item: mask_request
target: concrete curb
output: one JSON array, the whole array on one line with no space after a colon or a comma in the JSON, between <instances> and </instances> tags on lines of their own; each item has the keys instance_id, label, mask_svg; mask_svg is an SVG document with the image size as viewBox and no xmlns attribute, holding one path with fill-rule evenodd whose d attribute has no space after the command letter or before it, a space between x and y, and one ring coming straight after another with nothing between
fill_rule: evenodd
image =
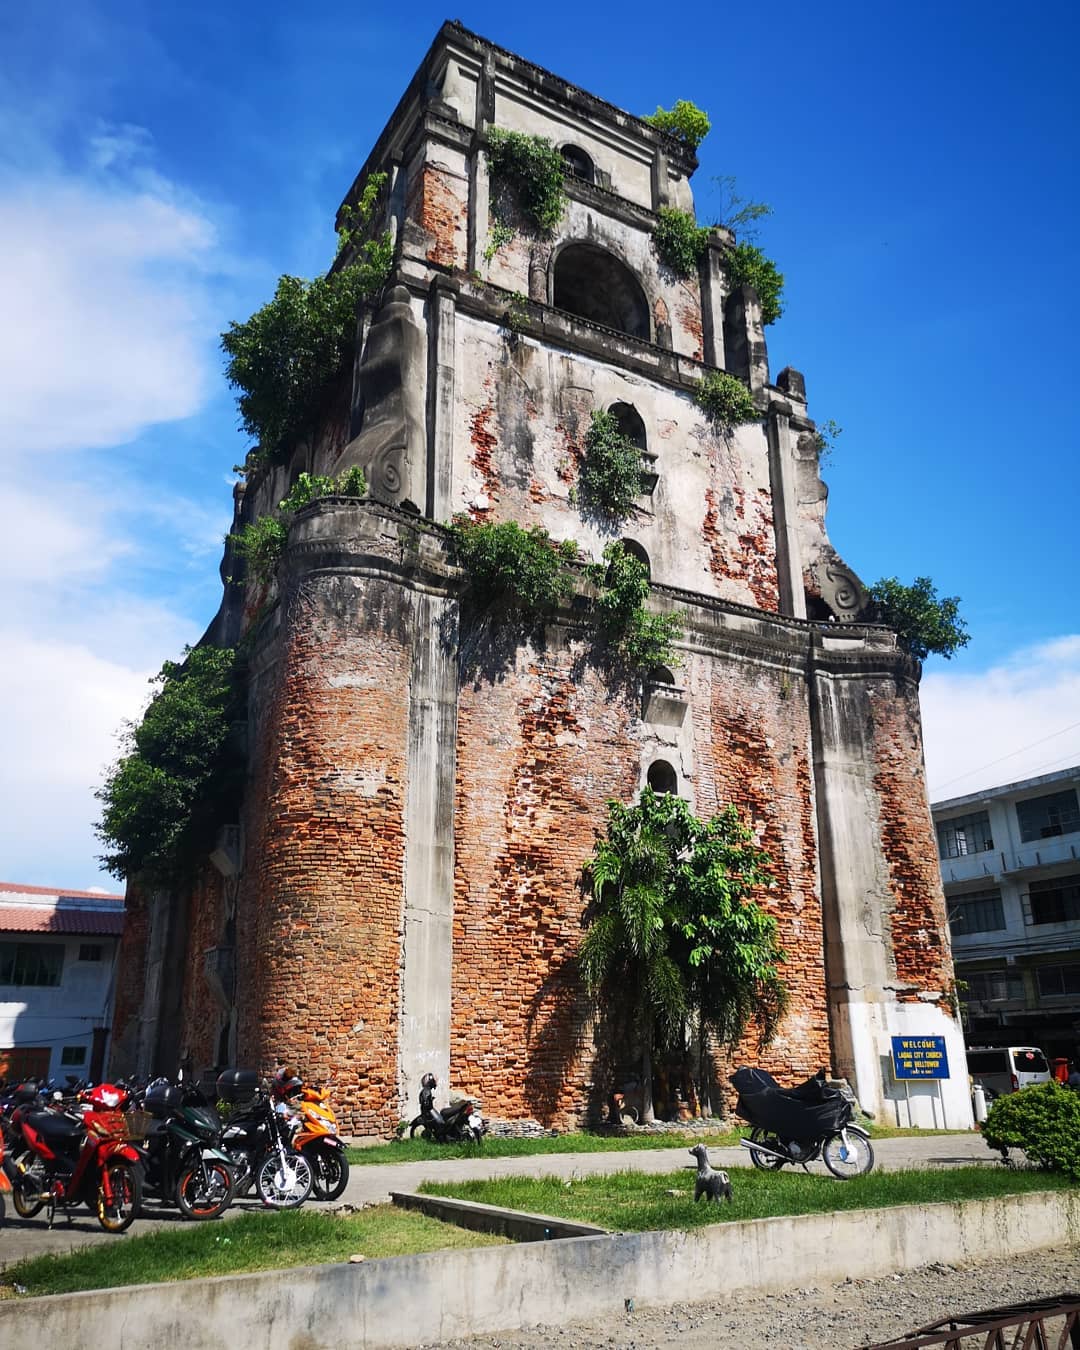
<instances>
[{"instance_id":1,"label":"concrete curb","mask_svg":"<svg viewBox=\"0 0 1080 1350\"><path fill-rule=\"evenodd\" d=\"M583 1237L608 1236L609 1230L597 1226L485 1204L438 1196L406 1192L391 1192L391 1201L401 1208L417 1210L435 1218L467 1229L506 1237L518 1242L531 1242Z\"/></svg>"},{"instance_id":2,"label":"concrete curb","mask_svg":"<svg viewBox=\"0 0 1080 1350\"><path fill-rule=\"evenodd\" d=\"M144 1286L0 1303L0 1346L28 1343L103 1344L118 1350L144 1350L147 1345L175 1343L192 1350L356 1350L408 1346L600 1317L621 1318L626 1298L645 1308L780 1291L844 1277L871 1278L936 1262L977 1262L1080 1241L1080 1192L1056 1191L975 1201L722 1223L691 1231L659 1231L508 1246Z\"/></svg>"}]
</instances>

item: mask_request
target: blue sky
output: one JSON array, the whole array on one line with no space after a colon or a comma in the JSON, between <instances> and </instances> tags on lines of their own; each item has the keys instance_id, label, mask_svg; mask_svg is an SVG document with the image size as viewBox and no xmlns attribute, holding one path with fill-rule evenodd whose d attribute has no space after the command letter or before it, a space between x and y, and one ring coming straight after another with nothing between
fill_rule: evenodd
<instances>
[{"instance_id":1,"label":"blue sky","mask_svg":"<svg viewBox=\"0 0 1080 1350\"><path fill-rule=\"evenodd\" d=\"M1009 4L951 4L718 7L471 5L454 15L480 33L635 113L690 97L713 116L695 184L701 220L716 212L712 176L734 173L743 192L775 207L760 240L787 275L786 314L768 333L772 372L789 363L806 373L812 415L845 428L827 473L832 541L864 579L925 574L962 599L973 642L954 662L930 661L924 682L928 766L935 797L1080 762L1080 619L1076 597L1077 426L1066 409L1076 382L1077 188L1073 7L1047 0L1030 19ZM59 20L32 5L0 14L0 280L7 318L0 340L0 457L7 528L0 542L0 633L7 753L0 775L0 876L29 883L112 886L97 871L92 790L116 752L115 730L147 697L146 677L200 634L218 605L220 541L230 518L230 469L246 450L220 370L217 333L267 299L281 271L313 275L333 256L332 214L446 14L422 2L401 20L391 7L269 4L76 3Z\"/></svg>"}]
</instances>

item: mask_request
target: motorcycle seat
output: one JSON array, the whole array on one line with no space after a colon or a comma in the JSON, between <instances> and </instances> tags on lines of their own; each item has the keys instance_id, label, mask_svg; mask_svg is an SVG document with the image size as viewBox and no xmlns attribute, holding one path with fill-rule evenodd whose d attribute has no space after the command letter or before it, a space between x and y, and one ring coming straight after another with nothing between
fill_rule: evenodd
<instances>
[{"instance_id":1,"label":"motorcycle seat","mask_svg":"<svg viewBox=\"0 0 1080 1350\"><path fill-rule=\"evenodd\" d=\"M47 1140L61 1144L80 1140L85 1132L82 1123L60 1113L49 1111L38 1111L27 1114L27 1123Z\"/></svg>"}]
</instances>

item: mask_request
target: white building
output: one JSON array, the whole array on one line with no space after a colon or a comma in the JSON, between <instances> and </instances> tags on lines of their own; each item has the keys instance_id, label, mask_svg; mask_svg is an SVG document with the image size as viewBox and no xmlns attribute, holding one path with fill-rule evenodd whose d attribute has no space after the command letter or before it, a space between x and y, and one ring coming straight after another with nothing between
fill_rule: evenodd
<instances>
[{"instance_id":1,"label":"white building","mask_svg":"<svg viewBox=\"0 0 1080 1350\"><path fill-rule=\"evenodd\" d=\"M100 1078L111 1020L117 957L124 919L123 896L88 892L75 892L0 882L0 1079L16 1080L32 1076L63 1079L67 1076Z\"/></svg>"},{"instance_id":2,"label":"white building","mask_svg":"<svg viewBox=\"0 0 1080 1350\"><path fill-rule=\"evenodd\" d=\"M1040 1046L1048 1056L1079 1057L1080 1032L1080 766L932 805L949 916L957 980L967 985L962 991L968 1044L1027 1044Z\"/></svg>"}]
</instances>

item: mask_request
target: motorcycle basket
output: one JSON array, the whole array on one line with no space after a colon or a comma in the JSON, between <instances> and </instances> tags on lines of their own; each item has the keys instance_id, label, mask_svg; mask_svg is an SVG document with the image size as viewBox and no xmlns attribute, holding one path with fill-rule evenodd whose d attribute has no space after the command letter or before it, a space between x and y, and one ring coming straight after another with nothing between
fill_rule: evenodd
<instances>
[{"instance_id":1,"label":"motorcycle basket","mask_svg":"<svg viewBox=\"0 0 1080 1350\"><path fill-rule=\"evenodd\" d=\"M130 1142L138 1142L147 1139L156 1118L151 1112L143 1110L132 1110L125 1113L123 1117L123 1138Z\"/></svg>"}]
</instances>

